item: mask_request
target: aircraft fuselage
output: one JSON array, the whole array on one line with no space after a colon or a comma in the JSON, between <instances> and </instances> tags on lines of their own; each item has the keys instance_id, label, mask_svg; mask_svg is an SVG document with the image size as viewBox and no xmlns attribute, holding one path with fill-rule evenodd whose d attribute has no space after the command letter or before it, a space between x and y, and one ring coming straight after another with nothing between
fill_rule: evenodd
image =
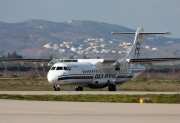
<instances>
[{"instance_id":1,"label":"aircraft fuselage","mask_svg":"<svg viewBox=\"0 0 180 123\"><path fill-rule=\"evenodd\" d=\"M64 85L77 85L85 87L96 88L102 88L108 86L109 84L118 85L116 84L121 84L128 81L132 80L134 76L134 74L130 68L124 69L118 69L118 70L113 67L109 68L101 68L91 63L87 62L78 62L74 63L58 63L52 66L47 76L48 80L51 84L63 86Z\"/></svg>"}]
</instances>

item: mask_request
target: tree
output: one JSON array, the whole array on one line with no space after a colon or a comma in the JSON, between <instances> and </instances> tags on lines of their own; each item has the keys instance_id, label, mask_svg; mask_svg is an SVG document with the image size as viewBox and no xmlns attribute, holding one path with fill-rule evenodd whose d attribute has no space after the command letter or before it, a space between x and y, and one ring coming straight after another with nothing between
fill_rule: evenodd
<instances>
[{"instance_id":1,"label":"tree","mask_svg":"<svg viewBox=\"0 0 180 123\"><path fill-rule=\"evenodd\" d=\"M19 59L23 58L20 54L19 56L15 50L14 52L10 53L9 51L7 57L4 57L9 59L14 58L21 58Z\"/></svg>"}]
</instances>

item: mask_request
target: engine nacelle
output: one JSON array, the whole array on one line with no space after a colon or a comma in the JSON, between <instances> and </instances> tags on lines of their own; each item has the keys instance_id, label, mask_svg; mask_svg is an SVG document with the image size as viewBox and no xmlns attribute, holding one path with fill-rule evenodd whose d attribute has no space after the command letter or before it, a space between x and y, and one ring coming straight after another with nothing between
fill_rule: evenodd
<instances>
[{"instance_id":1,"label":"engine nacelle","mask_svg":"<svg viewBox=\"0 0 180 123\"><path fill-rule=\"evenodd\" d=\"M120 67L120 63L117 61L113 64L116 68Z\"/></svg>"},{"instance_id":2,"label":"engine nacelle","mask_svg":"<svg viewBox=\"0 0 180 123\"><path fill-rule=\"evenodd\" d=\"M113 64L115 68L121 68L122 69L129 68L129 64L127 60L123 59L119 61L117 61Z\"/></svg>"}]
</instances>

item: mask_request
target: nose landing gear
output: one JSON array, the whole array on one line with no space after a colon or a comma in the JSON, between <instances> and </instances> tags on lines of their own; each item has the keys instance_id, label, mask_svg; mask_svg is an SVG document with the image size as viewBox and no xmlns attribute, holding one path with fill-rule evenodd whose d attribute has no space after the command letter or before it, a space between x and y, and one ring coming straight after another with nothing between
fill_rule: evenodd
<instances>
[{"instance_id":1,"label":"nose landing gear","mask_svg":"<svg viewBox=\"0 0 180 123\"><path fill-rule=\"evenodd\" d=\"M54 90L55 91L60 91L60 86L59 85L55 85L53 86Z\"/></svg>"}]
</instances>

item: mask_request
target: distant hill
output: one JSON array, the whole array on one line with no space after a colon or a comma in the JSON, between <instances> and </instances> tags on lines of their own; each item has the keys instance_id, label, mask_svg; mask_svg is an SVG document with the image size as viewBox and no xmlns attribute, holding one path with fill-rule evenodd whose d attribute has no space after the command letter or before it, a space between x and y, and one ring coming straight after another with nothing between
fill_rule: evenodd
<instances>
[{"instance_id":1,"label":"distant hill","mask_svg":"<svg viewBox=\"0 0 180 123\"><path fill-rule=\"evenodd\" d=\"M9 54L7 53L16 51L19 54L26 58L45 57L49 57L50 54L54 54L52 52L59 54L58 57L62 57L75 56L77 57L85 55L89 57L93 56L95 57L99 56L102 57L108 54L114 54L121 53L123 56L128 50L130 48L129 45L120 45L124 42L132 43L135 36L120 36L122 37L112 35L111 32L130 32L135 30L127 28L122 26L100 22L92 21L81 21L73 20L66 22L61 23L35 19L31 19L23 22L15 23L10 23L0 22L0 56ZM146 37L144 42L144 46L147 46L144 52L144 57L150 56L155 57L159 56L164 57L172 57L176 56L176 57L180 56L179 50L180 44L180 39L153 36L151 37ZM47 52L43 54L44 50ZM46 53L49 56L45 56Z\"/></svg>"}]
</instances>

